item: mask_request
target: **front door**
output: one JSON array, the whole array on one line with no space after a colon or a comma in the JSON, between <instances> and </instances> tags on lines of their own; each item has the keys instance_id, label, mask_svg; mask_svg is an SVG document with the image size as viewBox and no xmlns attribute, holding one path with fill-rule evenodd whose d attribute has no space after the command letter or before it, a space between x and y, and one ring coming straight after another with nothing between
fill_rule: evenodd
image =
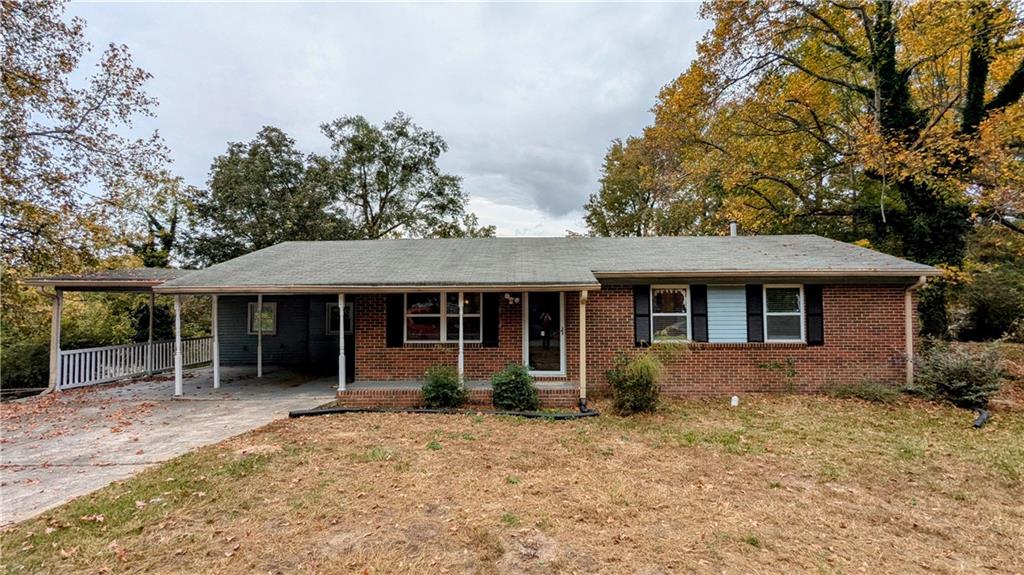
<instances>
[{"instance_id":1,"label":"front door","mask_svg":"<svg viewBox=\"0 0 1024 575\"><path fill-rule=\"evenodd\" d=\"M525 362L531 372L538 375L565 375L564 293L558 292L530 292L525 294L524 311L524 356Z\"/></svg>"}]
</instances>

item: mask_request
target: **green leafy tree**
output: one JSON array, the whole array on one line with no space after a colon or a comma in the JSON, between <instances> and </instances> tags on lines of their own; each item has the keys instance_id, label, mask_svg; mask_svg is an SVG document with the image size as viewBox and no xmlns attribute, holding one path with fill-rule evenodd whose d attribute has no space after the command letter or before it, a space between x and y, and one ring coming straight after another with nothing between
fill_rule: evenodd
<instances>
[{"instance_id":1,"label":"green leafy tree","mask_svg":"<svg viewBox=\"0 0 1024 575\"><path fill-rule=\"evenodd\" d=\"M321 125L322 132L331 142L332 155L314 160L329 187L338 191L340 204L353 223L358 237L369 239L400 236L413 237L427 237L438 234L450 237L483 232L486 236L493 230L463 227L465 222L467 197L461 189L459 177L443 172L436 162L449 147L440 135L415 124L409 116L400 112L381 126L375 126L361 116L349 116Z\"/></svg>"},{"instance_id":2,"label":"green leafy tree","mask_svg":"<svg viewBox=\"0 0 1024 575\"><path fill-rule=\"evenodd\" d=\"M196 192L191 204L193 230L189 249L195 264L211 264L227 260L283 241L345 239L351 237L352 229L347 217L337 206L338 188L321 177L322 171L310 169L310 160L295 148L295 141L278 128L267 126L250 143L230 142L226 153L213 160L207 189Z\"/></svg>"}]
</instances>

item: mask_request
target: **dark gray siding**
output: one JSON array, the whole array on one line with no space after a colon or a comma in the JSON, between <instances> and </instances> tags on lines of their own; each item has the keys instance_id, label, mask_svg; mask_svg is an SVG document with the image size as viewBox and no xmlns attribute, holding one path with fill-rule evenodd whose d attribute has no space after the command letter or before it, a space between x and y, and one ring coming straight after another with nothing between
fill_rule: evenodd
<instances>
[{"instance_id":1,"label":"dark gray siding","mask_svg":"<svg viewBox=\"0 0 1024 575\"><path fill-rule=\"evenodd\" d=\"M277 302L277 331L275 335L263 334L263 364L275 364L305 366L309 363L309 298L305 296L264 296L264 302ZM225 365L256 364L257 336L247 334L247 303L257 301L256 296L221 296L218 313L221 363Z\"/></svg>"},{"instance_id":2,"label":"dark gray siding","mask_svg":"<svg viewBox=\"0 0 1024 575\"><path fill-rule=\"evenodd\" d=\"M338 345L339 339L337 335L327 335L326 312L327 303L337 303L337 296L323 295L314 295L309 297L307 312L309 318L307 335L308 343L308 355L310 367L318 372L333 373L337 371Z\"/></svg>"}]
</instances>

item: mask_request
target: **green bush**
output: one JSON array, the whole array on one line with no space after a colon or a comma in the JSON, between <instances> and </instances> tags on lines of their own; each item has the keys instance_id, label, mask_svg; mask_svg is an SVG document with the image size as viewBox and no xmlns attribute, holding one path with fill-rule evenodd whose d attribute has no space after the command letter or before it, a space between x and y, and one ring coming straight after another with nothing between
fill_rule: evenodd
<instances>
[{"instance_id":1,"label":"green bush","mask_svg":"<svg viewBox=\"0 0 1024 575\"><path fill-rule=\"evenodd\" d=\"M462 406L468 399L468 391L459 380L458 373L453 367L446 365L437 365L428 369L426 373L426 381L422 389L424 404L431 408L456 408Z\"/></svg>"},{"instance_id":2,"label":"green bush","mask_svg":"<svg viewBox=\"0 0 1024 575\"><path fill-rule=\"evenodd\" d=\"M856 384L848 385L841 385L834 388L831 393L834 397L841 398L852 398L879 403L893 403L899 398L900 394L898 390L889 385L872 380L866 380Z\"/></svg>"},{"instance_id":3,"label":"green bush","mask_svg":"<svg viewBox=\"0 0 1024 575\"><path fill-rule=\"evenodd\" d=\"M510 362L503 370L493 375L491 380L493 397L492 402L495 408L502 410L515 411L534 411L539 409L539 395L534 383L534 379L529 373L525 366Z\"/></svg>"},{"instance_id":4,"label":"green bush","mask_svg":"<svg viewBox=\"0 0 1024 575\"><path fill-rule=\"evenodd\" d=\"M964 286L960 295L961 303L964 307L964 316L958 327L957 335L961 340L978 341L998 339L1011 332L1016 328L1015 324L1024 314L1024 271L1008 268L999 268L992 271L975 274L971 282Z\"/></svg>"},{"instance_id":5,"label":"green bush","mask_svg":"<svg viewBox=\"0 0 1024 575\"><path fill-rule=\"evenodd\" d=\"M978 349L963 345L952 346L943 342L935 342L914 360L917 381L915 390L933 398L946 400L960 407L968 408L985 407L990 397L999 391L1002 379L1007 375L1003 367L1000 353L993 344Z\"/></svg>"},{"instance_id":6,"label":"green bush","mask_svg":"<svg viewBox=\"0 0 1024 575\"><path fill-rule=\"evenodd\" d=\"M658 381L662 368L661 362L651 354L643 354L632 359L621 353L616 356L612 369L606 373L612 392L614 411L621 415L655 411L658 398Z\"/></svg>"}]
</instances>

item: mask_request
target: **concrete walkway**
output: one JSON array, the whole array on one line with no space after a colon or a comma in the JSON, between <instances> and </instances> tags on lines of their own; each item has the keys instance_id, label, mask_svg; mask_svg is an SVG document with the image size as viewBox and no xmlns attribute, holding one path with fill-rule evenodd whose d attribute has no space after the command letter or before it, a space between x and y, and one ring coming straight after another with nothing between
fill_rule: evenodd
<instances>
[{"instance_id":1,"label":"concrete walkway","mask_svg":"<svg viewBox=\"0 0 1024 575\"><path fill-rule=\"evenodd\" d=\"M223 368L221 389L213 390L210 368L186 371L183 399L172 399L173 379L166 375L63 392L44 397L28 398L0 406L0 525L18 522L186 452L249 431L286 416L289 410L312 408L334 399L334 378L313 379L290 372L266 370L263 379L256 379L252 368Z\"/></svg>"}]
</instances>

